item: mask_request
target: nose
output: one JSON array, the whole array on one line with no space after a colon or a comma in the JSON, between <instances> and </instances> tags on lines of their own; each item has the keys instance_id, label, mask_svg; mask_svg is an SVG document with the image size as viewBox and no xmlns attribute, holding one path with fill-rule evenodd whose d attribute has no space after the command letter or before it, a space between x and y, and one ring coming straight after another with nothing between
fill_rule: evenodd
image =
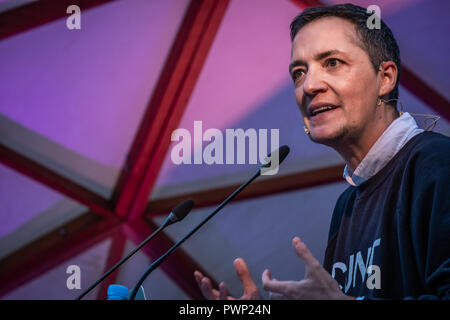
<instances>
[{"instance_id":1,"label":"nose","mask_svg":"<svg viewBox=\"0 0 450 320\"><path fill-rule=\"evenodd\" d=\"M314 96L321 92L322 92L326 91L327 87L327 86L323 79L321 72L312 68L310 68L305 76L305 79L303 85L303 90L305 95L308 96Z\"/></svg>"}]
</instances>

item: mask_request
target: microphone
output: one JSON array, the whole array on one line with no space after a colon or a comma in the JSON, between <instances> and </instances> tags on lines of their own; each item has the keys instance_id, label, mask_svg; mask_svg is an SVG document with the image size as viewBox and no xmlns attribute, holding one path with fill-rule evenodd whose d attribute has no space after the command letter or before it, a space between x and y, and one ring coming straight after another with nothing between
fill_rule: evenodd
<instances>
[{"instance_id":1,"label":"microphone","mask_svg":"<svg viewBox=\"0 0 450 320\"><path fill-rule=\"evenodd\" d=\"M132 251L125 257L116 264L103 275L96 281L87 289L80 295L75 300L79 300L82 298L113 272L121 265L137 252L155 236L165 228L168 226L185 218L187 214L191 211L194 205L194 201L189 199L182 202L175 208L172 211L162 225L143 241Z\"/></svg>"},{"instance_id":2,"label":"microphone","mask_svg":"<svg viewBox=\"0 0 450 320\"><path fill-rule=\"evenodd\" d=\"M283 145L275 151L275 152L272 157L272 151L265 159L265 163L263 163L260 167L261 174L262 173L264 173L264 169L266 168L270 168L273 170L277 170L279 165L282 163L289 153L290 149L287 145ZM274 166L272 168L272 164L273 162Z\"/></svg>"},{"instance_id":3,"label":"microphone","mask_svg":"<svg viewBox=\"0 0 450 320\"><path fill-rule=\"evenodd\" d=\"M211 213L193 229L180 240L176 243L165 253L152 263L150 266L141 277L133 289L128 299L133 301L140 287L148 275L155 269L174 251L186 240L191 236L202 226L209 220L218 212L230 201L248 185L254 180L261 175L262 170L266 168L271 167L272 170L277 168L284 160L287 156L290 150L287 145L283 145L278 149L267 156L264 163L260 166L254 175L246 182L239 187L227 198Z\"/></svg>"}]
</instances>

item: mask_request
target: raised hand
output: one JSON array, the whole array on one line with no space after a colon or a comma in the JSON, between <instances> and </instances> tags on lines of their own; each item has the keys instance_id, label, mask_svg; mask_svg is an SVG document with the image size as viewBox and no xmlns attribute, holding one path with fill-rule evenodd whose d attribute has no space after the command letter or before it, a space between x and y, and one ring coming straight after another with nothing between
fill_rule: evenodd
<instances>
[{"instance_id":1,"label":"raised hand","mask_svg":"<svg viewBox=\"0 0 450 320\"><path fill-rule=\"evenodd\" d=\"M263 272L262 277L263 288L278 297L281 295L285 298L290 299L313 300L320 299L333 300L354 299L356 298L345 295L339 288L337 281L325 270L317 259L316 260L305 244L296 236L292 242L295 250L300 259L304 262L306 271L304 279L299 281L281 281L271 278L271 272L267 269Z\"/></svg>"},{"instance_id":2,"label":"raised hand","mask_svg":"<svg viewBox=\"0 0 450 320\"><path fill-rule=\"evenodd\" d=\"M233 264L237 274L241 281L244 289L243 295L238 299L242 300L258 300L263 299L251 275L248 267L245 261L241 257L234 260ZM221 282L218 289L213 288L210 279L206 277L199 271L195 271L194 274L196 280L205 298L209 300L232 300L237 299L229 295L229 291L225 282Z\"/></svg>"}]
</instances>

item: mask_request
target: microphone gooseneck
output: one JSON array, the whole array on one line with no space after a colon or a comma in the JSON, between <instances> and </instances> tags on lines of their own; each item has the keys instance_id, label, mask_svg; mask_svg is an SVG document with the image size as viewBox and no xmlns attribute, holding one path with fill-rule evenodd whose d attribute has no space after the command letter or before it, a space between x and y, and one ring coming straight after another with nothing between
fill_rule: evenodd
<instances>
[{"instance_id":1,"label":"microphone gooseneck","mask_svg":"<svg viewBox=\"0 0 450 320\"><path fill-rule=\"evenodd\" d=\"M81 299L107 277L132 256L151 240L151 239L168 226L185 218L188 213L190 212L194 205L194 200L186 200L181 203L174 209L172 211L163 224L148 237L143 241L125 257L117 263L104 274L80 295L76 299L77 301Z\"/></svg>"},{"instance_id":2,"label":"microphone gooseneck","mask_svg":"<svg viewBox=\"0 0 450 320\"><path fill-rule=\"evenodd\" d=\"M216 214L230 201L246 187L254 180L261 175L261 170L263 167L270 166L272 162L269 162L259 167L255 174L247 181L239 187L229 196L212 212L193 229L161 256L151 264L136 284L131 293L129 299L133 301L140 287L149 274L154 270L174 251L185 241ZM290 150L288 146L284 145L274 152L278 152L278 163L275 165L280 165L282 161L286 158ZM267 158L271 159L270 153Z\"/></svg>"}]
</instances>

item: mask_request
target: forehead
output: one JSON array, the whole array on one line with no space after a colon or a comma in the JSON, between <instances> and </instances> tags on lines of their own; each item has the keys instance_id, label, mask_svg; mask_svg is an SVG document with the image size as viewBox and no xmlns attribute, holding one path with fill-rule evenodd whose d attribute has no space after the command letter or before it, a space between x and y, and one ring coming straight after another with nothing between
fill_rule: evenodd
<instances>
[{"instance_id":1,"label":"forehead","mask_svg":"<svg viewBox=\"0 0 450 320\"><path fill-rule=\"evenodd\" d=\"M337 17L324 17L309 23L301 29L299 31L296 35L293 42L291 55L293 60L298 59L306 59L311 57L318 53L333 50L338 50L347 53L359 53L364 52L362 49L362 44L357 34L355 25L351 22L345 19Z\"/></svg>"}]
</instances>

